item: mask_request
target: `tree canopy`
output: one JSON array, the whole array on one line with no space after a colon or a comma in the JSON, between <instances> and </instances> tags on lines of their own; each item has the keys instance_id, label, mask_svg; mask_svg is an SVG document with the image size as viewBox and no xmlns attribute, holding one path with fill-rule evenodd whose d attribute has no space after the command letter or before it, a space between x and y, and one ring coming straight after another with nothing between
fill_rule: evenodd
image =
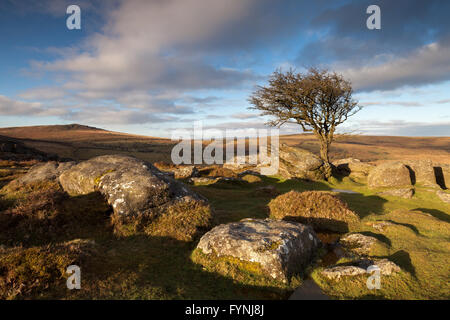
<instances>
[{"instance_id":1,"label":"tree canopy","mask_svg":"<svg viewBox=\"0 0 450 320\"><path fill-rule=\"evenodd\" d=\"M249 100L254 109L262 111L261 115L268 115L274 118L268 123L273 126L280 126L288 122L293 122L299 124L305 132L312 132L318 137L321 148L321 158L329 168L329 147L333 140L336 128L361 109L357 101L352 98L353 91L351 83L341 75L324 69L311 68L305 73L297 73L292 69L286 72L276 71L271 75L267 86L258 86L256 91L252 95Z\"/></svg>"}]
</instances>

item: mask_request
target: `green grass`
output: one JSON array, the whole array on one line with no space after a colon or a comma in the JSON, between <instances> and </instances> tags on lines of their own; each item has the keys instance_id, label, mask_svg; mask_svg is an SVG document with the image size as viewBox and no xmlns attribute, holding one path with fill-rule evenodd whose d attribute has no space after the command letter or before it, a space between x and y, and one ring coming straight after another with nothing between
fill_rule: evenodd
<instances>
[{"instance_id":1,"label":"green grass","mask_svg":"<svg viewBox=\"0 0 450 320\"><path fill-rule=\"evenodd\" d=\"M366 277L342 279L338 281L331 281L319 276L323 267L319 262L308 269L309 273L329 296L339 299L382 298L405 299L441 299L450 297L448 282L450 278L450 230L449 219L450 205L444 203L425 188L418 187L412 199L378 196L376 192L346 178L329 182L314 182L285 180L274 177L264 177L260 183L233 184L219 183L203 186L191 186L193 190L207 197L214 210L214 224L238 221L244 218L266 218L270 215L267 206L272 198L255 192L256 188L266 185L273 185L282 193L291 191L346 189L360 193L339 195L362 220L350 230L362 232L376 237L383 243L370 253L376 257L387 257L402 267L402 273L382 279L382 289L372 291L365 288ZM53 234L50 240L40 236L22 243L24 249L40 250L51 243L67 241L75 238L92 239L97 243L99 253L90 257L80 266L82 271L82 290L66 290L64 277L49 278L43 277L50 284L25 294L13 298L68 299L286 299L302 279L295 279L289 284L277 283L270 279L255 276L253 272L243 272L228 261L221 261L204 266L194 261L196 242L181 241L170 237L144 235L124 237L115 236L108 219L93 220L89 212L104 212L92 198L82 198L66 197L61 204L69 214L83 209L86 220L80 219L71 232L64 228L64 232ZM381 232L370 225L377 220L389 221L393 224ZM12 206L11 193L3 197L2 201L9 200L5 206ZM1 239L0 244L8 244L5 239ZM72 221L61 220L70 226ZM14 194L16 199L23 195ZM91 227L95 220L95 228Z\"/></svg>"}]
</instances>

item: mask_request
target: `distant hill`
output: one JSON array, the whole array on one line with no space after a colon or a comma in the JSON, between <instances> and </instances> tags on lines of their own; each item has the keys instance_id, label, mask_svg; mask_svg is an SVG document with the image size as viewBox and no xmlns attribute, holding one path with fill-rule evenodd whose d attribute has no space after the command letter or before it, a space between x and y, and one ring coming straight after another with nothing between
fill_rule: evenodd
<instances>
[{"instance_id":1,"label":"distant hill","mask_svg":"<svg viewBox=\"0 0 450 320\"><path fill-rule=\"evenodd\" d=\"M368 160L372 161L381 160L393 160L397 159L408 160L417 160L422 159L431 160L437 163L450 163L450 137L415 137L393 136L378 136L356 135L345 135L341 136L337 136L331 147L331 159L356 158L363 160ZM292 135L282 136L280 140L290 145L297 146L308 150L317 154L319 153L319 145L316 139L313 135L297 134L299 135Z\"/></svg>"},{"instance_id":2,"label":"distant hill","mask_svg":"<svg viewBox=\"0 0 450 320\"><path fill-rule=\"evenodd\" d=\"M150 162L161 161L168 161L170 158L170 150L173 143L170 139L158 138L121 133L78 124L71 124L67 125L32 126L0 128L0 135L12 138L22 142L25 146L36 149L49 154L56 154L62 158L70 158L76 160L85 160L99 155L110 154L126 154L134 156Z\"/></svg>"},{"instance_id":3,"label":"distant hill","mask_svg":"<svg viewBox=\"0 0 450 320\"><path fill-rule=\"evenodd\" d=\"M36 126L0 128L0 135L16 139L28 147L39 150L48 154L55 154L62 158L69 158L77 160L85 160L99 155L110 154L120 154L131 155L149 162L164 161L170 161L170 154L174 142L169 139L121 133L78 124L68 125ZM330 155L332 160L352 157L363 160L372 161L391 159L401 159L405 160L426 159L439 163L450 163L450 137L406 137L351 135L338 136L332 146ZM319 145L313 134L300 134L298 135L288 135L280 137L281 143L297 146L318 154L319 150Z\"/></svg>"}]
</instances>

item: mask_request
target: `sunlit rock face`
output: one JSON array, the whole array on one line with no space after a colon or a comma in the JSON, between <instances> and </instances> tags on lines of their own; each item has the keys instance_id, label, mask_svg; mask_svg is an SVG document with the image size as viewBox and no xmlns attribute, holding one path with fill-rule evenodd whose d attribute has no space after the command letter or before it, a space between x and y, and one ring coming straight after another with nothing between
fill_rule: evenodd
<instances>
[{"instance_id":1,"label":"sunlit rock face","mask_svg":"<svg viewBox=\"0 0 450 320\"><path fill-rule=\"evenodd\" d=\"M181 183L171 178L154 167L153 165L131 157L118 155L108 155L97 157L80 163L63 172L59 177L59 181L65 191L72 195L80 195L98 191L105 197L107 201L112 207L115 214L121 216L134 216L147 213L156 207L166 205L172 201L179 200L183 198L187 198L197 200L204 200L200 196L189 190Z\"/></svg>"},{"instance_id":2,"label":"sunlit rock face","mask_svg":"<svg viewBox=\"0 0 450 320\"><path fill-rule=\"evenodd\" d=\"M409 169L405 165L400 162L387 162L379 165L374 169L370 173L368 177L368 183L369 187L373 188L384 187L408 187L412 185L411 174Z\"/></svg>"},{"instance_id":3,"label":"sunlit rock face","mask_svg":"<svg viewBox=\"0 0 450 320\"><path fill-rule=\"evenodd\" d=\"M298 273L310 263L317 249L320 247L321 243L312 228L298 223L265 219L245 219L239 222L219 225L204 235L201 239L197 247L205 254L215 257L229 257L236 258L242 261L258 264L261 268L268 276L281 281L286 281L294 274Z\"/></svg>"}]
</instances>

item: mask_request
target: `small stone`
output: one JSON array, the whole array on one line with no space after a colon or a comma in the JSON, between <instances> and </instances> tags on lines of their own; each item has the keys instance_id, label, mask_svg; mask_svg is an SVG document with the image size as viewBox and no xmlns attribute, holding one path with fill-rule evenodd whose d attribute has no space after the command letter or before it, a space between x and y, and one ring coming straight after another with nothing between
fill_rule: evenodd
<instances>
[{"instance_id":1,"label":"small stone","mask_svg":"<svg viewBox=\"0 0 450 320\"><path fill-rule=\"evenodd\" d=\"M373 237L364 235L359 233L354 233L346 235L340 239L340 243L348 250L358 254L365 255L369 254L372 247L377 241L377 239Z\"/></svg>"},{"instance_id":2,"label":"small stone","mask_svg":"<svg viewBox=\"0 0 450 320\"><path fill-rule=\"evenodd\" d=\"M361 260L358 262L358 266L367 270L368 268L372 266L377 266L380 270L380 274L388 276L394 273L400 272L400 267L398 266L393 262L385 258L383 259L374 259L376 260L366 259Z\"/></svg>"},{"instance_id":3,"label":"small stone","mask_svg":"<svg viewBox=\"0 0 450 320\"><path fill-rule=\"evenodd\" d=\"M188 182L194 184L212 184L217 182L218 180L217 178L203 177L193 177L189 179Z\"/></svg>"},{"instance_id":4,"label":"small stone","mask_svg":"<svg viewBox=\"0 0 450 320\"><path fill-rule=\"evenodd\" d=\"M334 266L336 267L327 268L322 271L321 274L326 277L333 280L334 279L339 279L344 276L355 276L363 274L367 273L366 272L366 270L360 267L356 266Z\"/></svg>"},{"instance_id":5,"label":"small stone","mask_svg":"<svg viewBox=\"0 0 450 320\"><path fill-rule=\"evenodd\" d=\"M376 222L372 224L372 227L377 230L383 232L386 227L394 225L390 222L386 221L379 221L381 222Z\"/></svg>"},{"instance_id":6,"label":"small stone","mask_svg":"<svg viewBox=\"0 0 450 320\"><path fill-rule=\"evenodd\" d=\"M356 276L368 273L369 267L376 266L379 268L381 275L389 276L395 273L400 272L401 269L396 264L392 262L387 259L379 259L374 261L367 259L363 259L365 260L354 261L352 265L339 265L324 269L321 273L324 276L330 279L339 279L345 276Z\"/></svg>"}]
</instances>

